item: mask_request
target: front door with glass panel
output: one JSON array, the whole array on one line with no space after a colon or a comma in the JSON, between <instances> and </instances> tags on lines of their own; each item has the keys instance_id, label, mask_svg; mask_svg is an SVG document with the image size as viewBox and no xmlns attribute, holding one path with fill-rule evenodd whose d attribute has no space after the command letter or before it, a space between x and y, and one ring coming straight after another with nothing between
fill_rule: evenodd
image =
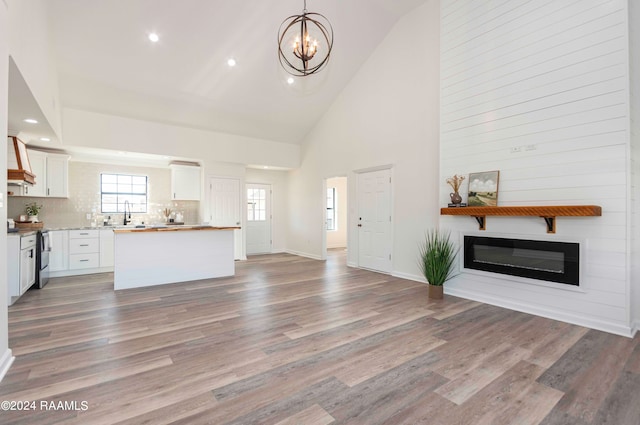
<instances>
[{"instance_id":1,"label":"front door with glass panel","mask_svg":"<svg viewBox=\"0 0 640 425\"><path fill-rule=\"evenodd\" d=\"M271 237L271 190L270 185L260 184L246 184L247 200L247 234L246 238L247 254L251 254L270 253L272 248Z\"/></svg>"}]
</instances>

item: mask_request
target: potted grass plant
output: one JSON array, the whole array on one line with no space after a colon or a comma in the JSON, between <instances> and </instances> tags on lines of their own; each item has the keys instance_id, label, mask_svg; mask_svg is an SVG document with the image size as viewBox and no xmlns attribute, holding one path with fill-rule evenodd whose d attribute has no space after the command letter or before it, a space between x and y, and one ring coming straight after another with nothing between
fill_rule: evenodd
<instances>
[{"instance_id":1,"label":"potted grass plant","mask_svg":"<svg viewBox=\"0 0 640 425\"><path fill-rule=\"evenodd\" d=\"M450 239L450 234L442 232L438 229L432 229L426 233L424 242L420 245L419 254L419 262L420 268L429 285L429 298L436 299L443 299L443 286L446 281L453 277L454 269L454 263L458 252L457 248Z\"/></svg>"}]
</instances>

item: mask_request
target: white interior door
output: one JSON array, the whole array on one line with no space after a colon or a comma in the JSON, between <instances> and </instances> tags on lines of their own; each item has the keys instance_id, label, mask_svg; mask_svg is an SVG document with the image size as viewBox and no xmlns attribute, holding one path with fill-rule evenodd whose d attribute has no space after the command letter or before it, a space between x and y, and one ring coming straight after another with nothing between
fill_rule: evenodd
<instances>
[{"instance_id":1,"label":"white interior door","mask_svg":"<svg viewBox=\"0 0 640 425\"><path fill-rule=\"evenodd\" d=\"M377 171L358 174L358 190L357 194L358 210L357 224L358 228L358 256L359 266L365 268L388 273L391 273L391 252L392 248L391 227L391 170L387 169Z\"/></svg>"},{"instance_id":2,"label":"white interior door","mask_svg":"<svg viewBox=\"0 0 640 425\"><path fill-rule=\"evenodd\" d=\"M240 199L240 180L231 178L209 178L209 198L210 224L214 226L226 227L227 226L241 226ZM242 230L236 230L234 233L234 258L237 260L243 258L242 247Z\"/></svg>"},{"instance_id":3,"label":"white interior door","mask_svg":"<svg viewBox=\"0 0 640 425\"><path fill-rule=\"evenodd\" d=\"M271 231L271 186L263 184L246 184L247 200L247 222L246 227L247 231L246 236L247 254L253 254L270 253L272 248Z\"/></svg>"}]
</instances>

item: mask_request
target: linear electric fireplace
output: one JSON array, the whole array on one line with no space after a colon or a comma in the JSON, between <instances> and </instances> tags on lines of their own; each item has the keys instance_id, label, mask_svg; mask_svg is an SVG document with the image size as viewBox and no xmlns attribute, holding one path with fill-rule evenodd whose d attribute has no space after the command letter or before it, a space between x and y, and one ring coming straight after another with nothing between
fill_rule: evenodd
<instances>
[{"instance_id":1,"label":"linear electric fireplace","mask_svg":"<svg viewBox=\"0 0 640 425\"><path fill-rule=\"evenodd\" d=\"M499 238L464 236L464 268L479 270L579 286L579 243L572 243Z\"/></svg>"}]
</instances>

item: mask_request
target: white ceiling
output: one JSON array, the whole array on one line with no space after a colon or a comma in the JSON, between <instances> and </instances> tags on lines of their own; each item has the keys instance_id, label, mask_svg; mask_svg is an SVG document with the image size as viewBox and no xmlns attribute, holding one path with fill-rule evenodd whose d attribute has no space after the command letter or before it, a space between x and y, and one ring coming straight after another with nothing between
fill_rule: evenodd
<instances>
[{"instance_id":1,"label":"white ceiling","mask_svg":"<svg viewBox=\"0 0 640 425\"><path fill-rule=\"evenodd\" d=\"M287 74L280 69L277 57L277 32L284 18L302 11L304 0L51 0L47 2L59 74L61 102L63 106L289 143L300 143L363 63L400 17L421 4L426 0L307 0L309 12L323 13L330 21L334 30L334 48L329 66L318 75L298 79L291 87L286 82ZM146 37L151 31L160 34L160 43L153 44ZM230 69L225 63L230 56L236 59L237 67Z\"/></svg>"}]
</instances>

